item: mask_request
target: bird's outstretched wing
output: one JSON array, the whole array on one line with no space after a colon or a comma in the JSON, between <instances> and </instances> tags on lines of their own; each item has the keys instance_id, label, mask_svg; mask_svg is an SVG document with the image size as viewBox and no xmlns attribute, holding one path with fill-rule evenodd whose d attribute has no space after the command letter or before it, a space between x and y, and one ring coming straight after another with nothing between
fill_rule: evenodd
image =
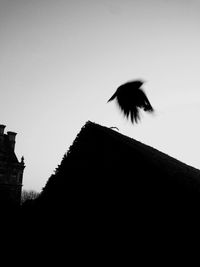
<instances>
[{"instance_id":1,"label":"bird's outstretched wing","mask_svg":"<svg viewBox=\"0 0 200 267\"><path fill-rule=\"evenodd\" d=\"M116 91L107 102L109 102L113 100L117 95L117 91Z\"/></svg>"}]
</instances>

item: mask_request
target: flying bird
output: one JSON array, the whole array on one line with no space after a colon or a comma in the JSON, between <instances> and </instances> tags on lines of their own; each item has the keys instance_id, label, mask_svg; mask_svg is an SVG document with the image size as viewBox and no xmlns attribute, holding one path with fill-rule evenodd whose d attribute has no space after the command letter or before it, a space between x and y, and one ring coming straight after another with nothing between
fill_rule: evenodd
<instances>
[{"instance_id":1,"label":"flying bird","mask_svg":"<svg viewBox=\"0 0 200 267\"><path fill-rule=\"evenodd\" d=\"M144 82L140 80L134 80L136 81L131 81L124 84L118 87L116 91L112 96L107 102L109 102L115 99L115 97L120 108L124 114L127 118L127 119L130 117L132 123L136 122L137 123L140 119L140 110L142 109L145 111L152 113L154 110L149 101L145 93L142 89L141 86L142 86Z\"/></svg>"}]
</instances>

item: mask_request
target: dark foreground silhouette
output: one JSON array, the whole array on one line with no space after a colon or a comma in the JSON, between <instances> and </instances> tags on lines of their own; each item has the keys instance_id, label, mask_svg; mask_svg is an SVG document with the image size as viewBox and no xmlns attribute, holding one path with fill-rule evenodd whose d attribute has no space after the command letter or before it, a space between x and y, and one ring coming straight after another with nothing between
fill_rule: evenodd
<instances>
[{"instance_id":1,"label":"dark foreground silhouette","mask_svg":"<svg viewBox=\"0 0 200 267\"><path fill-rule=\"evenodd\" d=\"M120 108L126 117L129 118L130 116L132 124L133 122L137 123L140 119L140 109L142 109L145 111L149 112L153 112L154 111L146 95L142 89L141 87L143 84L143 82L139 80L135 80L135 81L128 82L118 87L116 91L108 101L109 102L115 99L115 97Z\"/></svg>"},{"instance_id":2,"label":"dark foreground silhouette","mask_svg":"<svg viewBox=\"0 0 200 267\"><path fill-rule=\"evenodd\" d=\"M199 225L200 205L200 171L181 162L135 140L125 136L112 129L88 122L82 129L53 175L49 179L39 198L22 207L20 226L17 231L22 236L32 235L35 247L42 249L47 248L54 251L47 256L50 258L56 255L56 250L65 257L73 257L74 261L86 259L92 261L93 257L99 262L109 255L110 259L118 261L120 255L124 253L132 255L139 249L144 253L152 249L152 241L158 245L157 250L170 240L172 246L176 240L184 240L194 230L196 236L198 228L194 225ZM123 262L128 257L123 257Z\"/></svg>"}]
</instances>

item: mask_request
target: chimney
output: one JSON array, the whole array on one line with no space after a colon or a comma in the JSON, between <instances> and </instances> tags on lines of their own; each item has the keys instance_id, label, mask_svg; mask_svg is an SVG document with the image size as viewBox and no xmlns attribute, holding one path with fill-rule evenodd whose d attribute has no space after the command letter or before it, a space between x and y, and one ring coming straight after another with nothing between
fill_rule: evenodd
<instances>
[{"instance_id":1,"label":"chimney","mask_svg":"<svg viewBox=\"0 0 200 267\"><path fill-rule=\"evenodd\" d=\"M9 142L10 142L12 148L14 151L15 145L15 140L17 133L9 131L7 133Z\"/></svg>"},{"instance_id":2,"label":"chimney","mask_svg":"<svg viewBox=\"0 0 200 267\"><path fill-rule=\"evenodd\" d=\"M4 139L4 130L6 126L5 125L1 125L0 123L0 140L1 146Z\"/></svg>"},{"instance_id":3,"label":"chimney","mask_svg":"<svg viewBox=\"0 0 200 267\"><path fill-rule=\"evenodd\" d=\"M4 130L6 126L5 125L1 125L0 123L0 135L3 135L4 134Z\"/></svg>"}]
</instances>

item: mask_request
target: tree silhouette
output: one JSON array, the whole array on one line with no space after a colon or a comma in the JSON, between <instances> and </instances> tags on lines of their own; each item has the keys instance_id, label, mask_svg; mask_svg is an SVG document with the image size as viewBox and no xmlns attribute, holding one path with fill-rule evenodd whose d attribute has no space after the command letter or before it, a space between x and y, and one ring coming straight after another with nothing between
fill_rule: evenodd
<instances>
[{"instance_id":1,"label":"tree silhouette","mask_svg":"<svg viewBox=\"0 0 200 267\"><path fill-rule=\"evenodd\" d=\"M118 87L116 91L112 96L107 102L109 102L115 99L115 97L117 101L120 108L124 114L128 119L129 115L132 123L136 122L137 123L140 119L140 109L142 109L145 111L149 112L153 112L154 110L149 101L145 93L141 88L144 82L139 80L134 80L136 81L131 81L124 84Z\"/></svg>"}]
</instances>

